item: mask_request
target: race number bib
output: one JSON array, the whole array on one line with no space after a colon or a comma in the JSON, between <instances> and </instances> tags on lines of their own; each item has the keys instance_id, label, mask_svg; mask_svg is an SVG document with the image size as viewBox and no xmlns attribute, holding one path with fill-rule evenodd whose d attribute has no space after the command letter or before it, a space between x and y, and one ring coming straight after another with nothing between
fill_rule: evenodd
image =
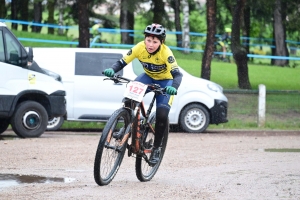
<instances>
[{"instance_id":1,"label":"race number bib","mask_svg":"<svg viewBox=\"0 0 300 200\"><path fill-rule=\"evenodd\" d=\"M125 97L132 99L136 101L141 102L146 91L147 87L148 86L140 82L136 81L133 81L128 83L124 94Z\"/></svg>"}]
</instances>

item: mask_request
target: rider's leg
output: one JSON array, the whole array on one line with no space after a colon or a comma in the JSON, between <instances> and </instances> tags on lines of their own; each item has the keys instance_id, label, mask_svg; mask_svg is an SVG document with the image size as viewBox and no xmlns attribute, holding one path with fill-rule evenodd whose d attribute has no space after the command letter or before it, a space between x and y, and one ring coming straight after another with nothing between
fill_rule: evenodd
<instances>
[{"instance_id":1,"label":"rider's leg","mask_svg":"<svg viewBox=\"0 0 300 200\"><path fill-rule=\"evenodd\" d=\"M168 127L168 120L169 108L165 107L160 107L156 109L156 116L155 131L155 135L153 148L149 160L150 165L153 166L159 162L161 149L160 148L162 141L162 140L166 133L167 135L168 133L168 131L166 131Z\"/></svg>"},{"instance_id":2,"label":"rider's leg","mask_svg":"<svg viewBox=\"0 0 300 200\"><path fill-rule=\"evenodd\" d=\"M224 46L226 45L222 46L223 52L223 60L226 59L226 46Z\"/></svg>"}]
</instances>

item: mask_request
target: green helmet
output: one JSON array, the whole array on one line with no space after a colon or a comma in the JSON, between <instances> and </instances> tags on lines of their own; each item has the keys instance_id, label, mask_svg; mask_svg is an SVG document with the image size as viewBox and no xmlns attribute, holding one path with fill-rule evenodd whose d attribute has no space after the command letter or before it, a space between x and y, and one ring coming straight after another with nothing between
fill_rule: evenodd
<instances>
[{"instance_id":1,"label":"green helmet","mask_svg":"<svg viewBox=\"0 0 300 200\"><path fill-rule=\"evenodd\" d=\"M225 28L225 32L232 32L231 28Z\"/></svg>"}]
</instances>

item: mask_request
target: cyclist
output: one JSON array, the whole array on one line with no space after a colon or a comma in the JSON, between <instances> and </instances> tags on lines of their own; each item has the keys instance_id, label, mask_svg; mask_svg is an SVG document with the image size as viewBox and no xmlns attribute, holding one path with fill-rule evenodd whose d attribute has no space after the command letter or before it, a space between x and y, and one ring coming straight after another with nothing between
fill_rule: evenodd
<instances>
[{"instance_id":1,"label":"cyclist","mask_svg":"<svg viewBox=\"0 0 300 200\"><path fill-rule=\"evenodd\" d=\"M164 44L166 36L166 30L161 24L152 24L147 26L144 31L145 38L131 49L128 52L124 57L112 65L112 67L105 70L104 73L106 76L111 77L123 68L135 58L139 59L139 60L143 66L144 72L134 80L147 84L155 83L166 89L166 96L160 94L156 99L156 112L155 137L154 144L149 161L151 166L153 166L159 161L160 153L160 147L168 122L168 115L172 103L173 97L177 92L182 80L182 74L179 70L176 60L171 50Z\"/></svg>"},{"instance_id":2,"label":"cyclist","mask_svg":"<svg viewBox=\"0 0 300 200\"><path fill-rule=\"evenodd\" d=\"M90 37L93 38L99 35L100 36L101 36L101 32L99 30L100 27L101 29L102 25L100 20L95 20L94 23L95 23L92 27L90 31Z\"/></svg>"},{"instance_id":3,"label":"cyclist","mask_svg":"<svg viewBox=\"0 0 300 200\"><path fill-rule=\"evenodd\" d=\"M219 39L218 43L222 48L223 53L222 58L223 61L226 61L226 54L228 46L230 46L231 42L231 28L225 28L225 32Z\"/></svg>"}]
</instances>

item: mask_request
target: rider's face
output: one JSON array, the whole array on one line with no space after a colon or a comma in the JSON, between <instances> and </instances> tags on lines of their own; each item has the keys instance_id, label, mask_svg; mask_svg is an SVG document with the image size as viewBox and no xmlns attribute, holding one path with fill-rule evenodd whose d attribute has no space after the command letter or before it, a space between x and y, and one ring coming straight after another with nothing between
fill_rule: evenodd
<instances>
[{"instance_id":1,"label":"rider's face","mask_svg":"<svg viewBox=\"0 0 300 200\"><path fill-rule=\"evenodd\" d=\"M147 37L146 37L144 41L145 41L146 48L148 52L148 53L152 53L156 51L161 44L161 42L158 38L150 36L149 36Z\"/></svg>"}]
</instances>

